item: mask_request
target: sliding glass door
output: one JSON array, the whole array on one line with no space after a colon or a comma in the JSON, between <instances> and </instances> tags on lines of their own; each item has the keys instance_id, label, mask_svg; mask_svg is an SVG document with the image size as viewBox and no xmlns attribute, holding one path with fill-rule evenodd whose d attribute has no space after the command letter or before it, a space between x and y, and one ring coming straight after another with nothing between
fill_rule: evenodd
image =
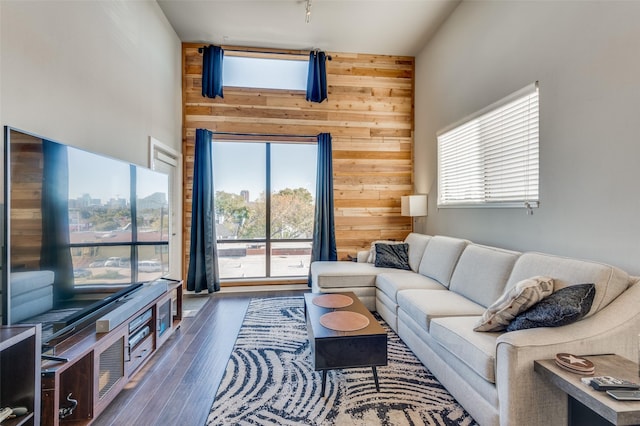
<instances>
[{"instance_id":1,"label":"sliding glass door","mask_svg":"<svg viewBox=\"0 0 640 426\"><path fill-rule=\"evenodd\" d=\"M216 226L220 273L221 279L261 279L283 277L307 277L311 250L315 201L316 157L316 144L260 142L216 141L213 145Z\"/></svg>"}]
</instances>

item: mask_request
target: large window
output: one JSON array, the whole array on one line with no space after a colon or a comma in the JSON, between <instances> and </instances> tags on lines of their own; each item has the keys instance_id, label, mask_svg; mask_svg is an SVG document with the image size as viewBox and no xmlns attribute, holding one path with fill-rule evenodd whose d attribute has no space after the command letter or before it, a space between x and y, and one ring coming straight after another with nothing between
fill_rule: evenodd
<instances>
[{"instance_id":1,"label":"large window","mask_svg":"<svg viewBox=\"0 0 640 426\"><path fill-rule=\"evenodd\" d=\"M75 286L114 284L151 281L167 274L169 269L169 224L168 179L167 175L73 148L68 146L69 172L69 231ZM136 211L136 217L132 217L132 211Z\"/></svg>"},{"instance_id":2,"label":"large window","mask_svg":"<svg viewBox=\"0 0 640 426\"><path fill-rule=\"evenodd\" d=\"M537 84L533 84L493 104L438 135L438 207L519 207L530 208L538 206L539 196L539 144L538 91Z\"/></svg>"},{"instance_id":3,"label":"large window","mask_svg":"<svg viewBox=\"0 0 640 426\"><path fill-rule=\"evenodd\" d=\"M255 142L222 141L213 143L213 153L216 223L220 279L257 279L275 277L306 277L309 271L315 203L315 189L317 145L297 143Z\"/></svg>"}]
</instances>

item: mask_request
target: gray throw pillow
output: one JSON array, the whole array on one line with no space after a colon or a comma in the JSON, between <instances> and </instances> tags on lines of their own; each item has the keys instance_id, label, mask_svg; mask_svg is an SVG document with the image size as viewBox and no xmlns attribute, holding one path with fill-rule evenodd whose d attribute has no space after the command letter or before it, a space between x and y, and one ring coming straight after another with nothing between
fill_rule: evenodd
<instances>
[{"instance_id":1,"label":"gray throw pillow","mask_svg":"<svg viewBox=\"0 0 640 426\"><path fill-rule=\"evenodd\" d=\"M408 258L408 243L396 244L391 244L377 243L375 246L376 253L375 260L375 267L383 267L400 269L405 270L411 270Z\"/></svg>"},{"instance_id":2,"label":"gray throw pillow","mask_svg":"<svg viewBox=\"0 0 640 426\"><path fill-rule=\"evenodd\" d=\"M569 324L577 321L585 316L591 308L595 294L595 284L580 284L563 288L553 293L526 311L516 316L507 327L507 331L514 331L524 329L540 327L555 327Z\"/></svg>"},{"instance_id":3,"label":"gray throw pillow","mask_svg":"<svg viewBox=\"0 0 640 426\"><path fill-rule=\"evenodd\" d=\"M554 282L552 278L544 276L536 276L519 282L511 288L504 291L502 295L490 306L486 310L474 328L474 331L489 332L500 331L505 330L511 321L519 314L525 311L546 297L552 294L554 286Z\"/></svg>"},{"instance_id":4,"label":"gray throw pillow","mask_svg":"<svg viewBox=\"0 0 640 426\"><path fill-rule=\"evenodd\" d=\"M367 263L371 263L375 264L376 250L376 244L403 244L403 242L401 241L387 240L378 240L372 242L370 247L369 254L367 258Z\"/></svg>"}]
</instances>

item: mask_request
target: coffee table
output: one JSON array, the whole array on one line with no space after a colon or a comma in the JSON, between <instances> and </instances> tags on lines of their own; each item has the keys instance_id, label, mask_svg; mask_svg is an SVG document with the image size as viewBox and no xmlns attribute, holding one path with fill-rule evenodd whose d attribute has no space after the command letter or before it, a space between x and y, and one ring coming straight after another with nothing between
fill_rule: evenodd
<instances>
[{"instance_id":1,"label":"coffee table","mask_svg":"<svg viewBox=\"0 0 640 426\"><path fill-rule=\"evenodd\" d=\"M371 367L377 391L379 391L379 385L376 366L387 366L387 335L385 330L362 303L353 292L332 293L349 297L354 301L351 305L338 308L330 308L319 306L313 303L313 299L326 294L314 293L305 293L304 297L306 321L313 361L314 371L322 371L322 379L321 396L324 396L325 391L327 371L333 369ZM368 319L368 324L363 328L352 331L340 331L325 327L320 322L323 315L337 311L355 312L362 315Z\"/></svg>"}]
</instances>

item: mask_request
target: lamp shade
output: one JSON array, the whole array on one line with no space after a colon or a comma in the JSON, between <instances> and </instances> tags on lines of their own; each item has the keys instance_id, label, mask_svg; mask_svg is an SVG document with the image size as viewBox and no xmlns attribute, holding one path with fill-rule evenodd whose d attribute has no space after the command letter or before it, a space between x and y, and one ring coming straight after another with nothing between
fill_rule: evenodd
<instances>
[{"instance_id":1,"label":"lamp shade","mask_svg":"<svg viewBox=\"0 0 640 426\"><path fill-rule=\"evenodd\" d=\"M401 216L427 216L427 195L421 194L417 195L401 196Z\"/></svg>"}]
</instances>

